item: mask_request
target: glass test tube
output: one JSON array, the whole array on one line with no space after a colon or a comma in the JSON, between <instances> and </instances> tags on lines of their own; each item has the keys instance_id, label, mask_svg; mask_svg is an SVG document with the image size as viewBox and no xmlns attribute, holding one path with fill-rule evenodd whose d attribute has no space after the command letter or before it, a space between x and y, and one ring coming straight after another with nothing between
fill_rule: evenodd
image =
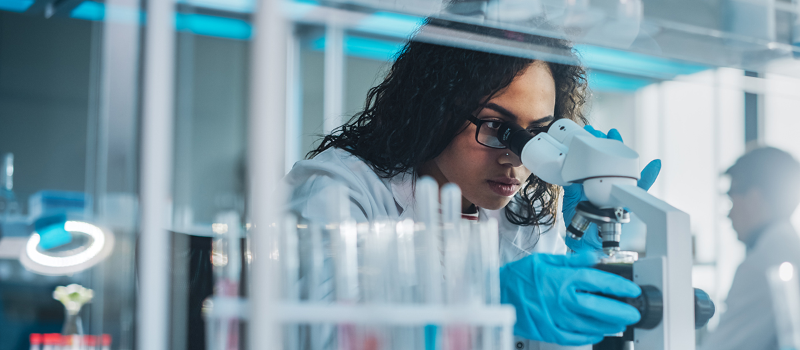
<instances>
[{"instance_id":1,"label":"glass test tube","mask_svg":"<svg viewBox=\"0 0 800 350\"><path fill-rule=\"evenodd\" d=\"M480 240L481 242L481 256L484 287L485 304L492 306L500 304L499 261L499 227L496 218L491 218L482 224ZM500 329L496 327L483 327L481 341L482 349L486 350L500 348Z\"/></svg>"},{"instance_id":2,"label":"glass test tube","mask_svg":"<svg viewBox=\"0 0 800 350\"><path fill-rule=\"evenodd\" d=\"M302 236L299 243L301 252L299 255L300 271L303 282L300 292L301 299L312 304L328 303L334 301L334 278L332 253L330 249L330 240L324 237L329 237L327 230L323 232L324 225L317 223L299 224L298 234ZM335 338L335 328L330 325L310 324L301 326L301 349L312 349L317 350L334 348L332 342Z\"/></svg>"},{"instance_id":3,"label":"glass test tube","mask_svg":"<svg viewBox=\"0 0 800 350\"><path fill-rule=\"evenodd\" d=\"M212 229L215 234L212 243L212 260L214 280L214 295L219 297L232 298L239 298L239 285L242 265L241 264L241 220L239 214L233 210L217 214ZM236 318L220 318L206 321L211 323L207 326L207 348L217 350L239 350L239 328L240 320Z\"/></svg>"},{"instance_id":4,"label":"glass test tube","mask_svg":"<svg viewBox=\"0 0 800 350\"><path fill-rule=\"evenodd\" d=\"M422 300L419 291L419 281L418 268L416 259L415 236L415 225L412 220L407 219L396 223L395 253L394 258L394 285L396 290L394 302L400 304L409 304L418 303ZM392 344L392 349L422 349L424 346L424 330L417 327L397 327L392 334L393 339Z\"/></svg>"},{"instance_id":5,"label":"glass test tube","mask_svg":"<svg viewBox=\"0 0 800 350\"><path fill-rule=\"evenodd\" d=\"M442 258L440 248L441 235L440 230L439 197L438 185L434 179L426 176L417 181L416 191L418 227L416 237L420 238L421 248L420 266L424 266L424 270L419 268L421 289L423 294L423 302L427 304L441 304L443 299L442 290ZM424 329L424 346L426 350L432 350L440 348L439 329L438 325L426 325Z\"/></svg>"},{"instance_id":6,"label":"glass test tube","mask_svg":"<svg viewBox=\"0 0 800 350\"><path fill-rule=\"evenodd\" d=\"M461 192L457 185L453 184L446 184L441 190L442 224L442 235L444 242L444 263L447 304L460 304L465 301L463 297L465 285L464 275L466 259L469 224L462 225L467 229L462 229L461 216Z\"/></svg>"},{"instance_id":7,"label":"glass test tube","mask_svg":"<svg viewBox=\"0 0 800 350\"><path fill-rule=\"evenodd\" d=\"M442 187L440 195L441 201L441 214L442 220L441 233L444 244L444 264L443 268L445 277L445 303L452 305L459 305L468 304L465 291L468 286L467 268L469 236L469 223L463 223L461 218L462 200L461 192L458 186L454 184L447 184ZM444 331L443 348L448 349L469 349L469 329L463 325L455 324L445 325Z\"/></svg>"},{"instance_id":8,"label":"glass test tube","mask_svg":"<svg viewBox=\"0 0 800 350\"><path fill-rule=\"evenodd\" d=\"M334 260L334 285L336 302L349 305L357 303L359 298L357 241L358 237L358 228L356 222L351 217L349 211L350 207L349 190L346 186L340 184L329 188L327 195L327 208L332 214L331 221L326 226L331 235L331 244ZM339 349L351 349L357 346L357 328L351 324L342 324L337 326L336 339Z\"/></svg>"},{"instance_id":9,"label":"glass test tube","mask_svg":"<svg viewBox=\"0 0 800 350\"><path fill-rule=\"evenodd\" d=\"M300 301L299 275L298 229L297 218L292 215L287 215L283 220L281 227L281 234L279 238L279 253L278 257L280 264L283 290L282 295L283 300L291 305ZM287 324L283 326L284 331L283 340L283 348L287 350L300 350L300 325L292 324Z\"/></svg>"},{"instance_id":10,"label":"glass test tube","mask_svg":"<svg viewBox=\"0 0 800 350\"><path fill-rule=\"evenodd\" d=\"M429 177L424 177L417 181L417 191L416 195L418 212L417 213L420 226L423 231L419 237L423 243L423 248L422 265L426 268L419 271L422 275L422 284L425 303L440 304L442 301L442 277L440 244L441 236L440 232L439 195L438 186L435 180Z\"/></svg>"}]
</instances>

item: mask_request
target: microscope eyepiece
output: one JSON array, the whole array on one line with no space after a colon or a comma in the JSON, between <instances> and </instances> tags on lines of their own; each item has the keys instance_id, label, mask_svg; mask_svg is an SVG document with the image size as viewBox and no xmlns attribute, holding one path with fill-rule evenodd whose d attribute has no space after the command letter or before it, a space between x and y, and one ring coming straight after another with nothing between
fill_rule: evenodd
<instances>
[{"instance_id":1,"label":"microscope eyepiece","mask_svg":"<svg viewBox=\"0 0 800 350\"><path fill-rule=\"evenodd\" d=\"M525 146L534 136L527 130L512 122L502 123L497 132L497 138L502 144L508 147L510 151L519 156L521 156L522 151Z\"/></svg>"}]
</instances>

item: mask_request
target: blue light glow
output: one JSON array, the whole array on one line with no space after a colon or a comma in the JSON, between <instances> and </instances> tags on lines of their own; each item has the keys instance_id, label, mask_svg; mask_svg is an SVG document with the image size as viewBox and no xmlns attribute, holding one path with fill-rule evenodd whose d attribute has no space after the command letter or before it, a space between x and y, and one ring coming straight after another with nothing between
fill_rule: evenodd
<instances>
[{"instance_id":1,"label":"blue light glow","mask_svg":"<svg viewBox=\"0 0 800 350\"><path fill-rule=\"evenodd\" d=\"M393 60L397 52L403 47L403 43L397 43L389 41L353 36L346 36L344 40L344 50L346 54L350 56L376 60L381 61L388 61ZM325 49L325 37L323 36L312 41L311 46L311 50L322 51Z\"/></svg>"},{"instance_id":2,"label":"blue light glow","mask_svg":"<svg viewBox=\"0 0 800 350\"><path fill-rule=\"evenodd\" d=\"M0 0L0 10L10 11L15 12L23 12L27 10L34 2L34 0Z\"/></svg>"},{"instance_id":3,"label":"blue light glow","mask_svg":"<svg viewBox=\"0 0 800 350\"><path fill-rule=\"evenodd\" d=\"M254 0L178 0L177 3L189 4L194 6L236 12L249 13L253 12L254 6Z\"/></svg>"},{"instance_id":4,"label":"blue light glow","mask_svg":"<svg viewBox=\"0 0 800 350\"><path fill-rule=\"evenodd\" d=\"M196 14L190 14L176 13L176 30L189 32L200 35L246 40L250 38L252 33L252 28L250 24L242 20L230 18ZM139 23L144 23L144 14L139 11L131 9L120 9L107 14L107 10L105 4L93 1L85 1L71 11L71 17L80 19L96 21L110 20L127 21L136 21L138 17Z\"/></svg>"},{"instance_id":5,"label":"blue light glow","mask_svg":"<svg viewBox=\"0 0 800 350\"><path fill-rule=\"evenodd\" d=\"M76 7L71 11L70 17L79 19L95 21L102 21L105 16L105 6L104 4L92 1L85 1Z\"/></svg>"},{"instance_id":6,"label":"blue light glow","mask_svg":"<svg viewBox=\"0 0 800 350\"><path fill-rule=\"evenodd\" d=\"M286 16L289 18L296 19L303 18L310 12L318 8L318 3L313 1L309 1L305 0L301 1L296 1L292 2L287 6L285 6Z\"/></svg>"},{"instance_id":7,"label":"blue light glow","mask_svg":"<svg viewBox=\"0 0 800 350\"><path fill-rule=\"evenodd\" d=\"M589 68L593 69L639 76L663 80L669 80L679 75L684 75L696 73L710 68L709 67L695 64L687 63L641 54L622 51L618 50L585 45L576 45L575 48L579 53L585 66Z\"/></svg>"},{"instance_id":8,"label":"blue light glow","mask_svg":"<svg viewBox=\"0 0 800 350\"><path fill-rule=\"evenodd\" d=\"M657 81L647 79L624 76L616 74L593 71L588 74L588 81L590 89L597 91L599 91L633 92L648 85L656 82Z\"/></svg>"},{"instance_id":9,"label":"blue light glow","mask_svg":"<svg viewBox=\"0 0 800 350\"><path fill-rule=\"evenodd\" d=\"M408 39L423 24L424 18L420 17L398 14L381 12L377 12L360 21L353 29L356 30L382 35L404 39Z\"/></svg>"},{"instance_id":10,"label":"blue light glow","mask_svg":"<svg viewBox=\"0 0 800 350\"><path fill-rule=\"evenodd\" d=\"M349 55L364 58L382 61L386 61L393 60L396 53L403 47L403 43L395 43L387 41L358 37L348 36L345 40L345 52Z\"/></svg>"},{"instance_id":11,"label":"blue light glow","mask_svg":"<svg viewBox=\"0 0 800 350\"><path fill-rule=\"evenodd\" d=\"M176 29L180 31L187 31L195 34L235 39L246 40L251 37L252 29L250 24L242 20L214 16L195 14L184 14L178 13L176 19Z\"/></svg>"}]
</instances>

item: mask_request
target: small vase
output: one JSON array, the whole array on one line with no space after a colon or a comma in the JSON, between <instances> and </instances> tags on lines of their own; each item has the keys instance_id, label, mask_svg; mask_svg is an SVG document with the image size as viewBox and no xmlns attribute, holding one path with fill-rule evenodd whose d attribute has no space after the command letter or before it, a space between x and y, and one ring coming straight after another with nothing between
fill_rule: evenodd
<instances>
[{"instance_id":1,"label":"small vase","mask_svg":"<svg viewBox=\"0 0 800 350\"><path fill-rule=\"evenodd\" d=\"M83 331L82 322L80 317L78 313L73 314L72 312L66 312L65 319L62 330L62 335L83 335Z\"/></svg>"},{"instance_id":2,"label":"small vase","mask_svg":"<svg viewBox=\"0 0 800 350\"><path fill-rule=\"evenodd\" d=\"M53 298L61 302L65 308L65 319L62 331L62 335L67 337L67 346L63 349L77 350L81 349L81 341L83 333L82 321L79 315L82 306L93 298L93 291L76 284L72 284L68 286L58 286L53 293Z\"/></svg>"}]
</instances>

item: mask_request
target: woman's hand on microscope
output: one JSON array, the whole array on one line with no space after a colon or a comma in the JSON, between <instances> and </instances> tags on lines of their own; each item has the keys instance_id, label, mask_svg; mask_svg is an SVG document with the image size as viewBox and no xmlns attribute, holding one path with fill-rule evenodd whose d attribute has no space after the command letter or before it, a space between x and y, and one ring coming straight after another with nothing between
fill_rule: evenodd
<instances>
[{"instance_id":1,"label":"woman's hand on microscope","mask_svg":"<svg viewBox=\"0 0 800 350\"><path fill-rule=\"evenodd\" d=\"M621 297L635 298L641 294L640 286L622 277L592 268L597 261L597 255L591 251L579 254L567 255L534 254L505 265L500 270L501 302L515 306L517 319L514 328L514 334L529 339L565 345L581 345L598 343L605 335L623 332L627 326L638 322L641 316L636 308L616 300L594 294L599 293Z\"/></svg>"}]
</instances>

